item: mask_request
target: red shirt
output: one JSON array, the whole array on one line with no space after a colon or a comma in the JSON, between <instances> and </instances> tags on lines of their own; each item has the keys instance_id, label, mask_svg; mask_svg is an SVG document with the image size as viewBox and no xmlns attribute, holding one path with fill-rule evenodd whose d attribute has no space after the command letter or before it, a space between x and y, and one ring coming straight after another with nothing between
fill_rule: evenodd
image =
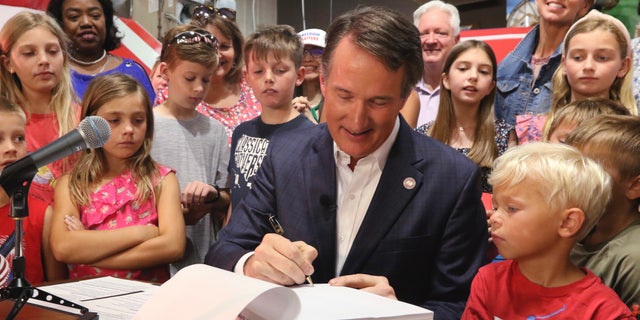
<instances>
[{"instance_id":1,"label":"red shirt","mask_svg":"<svg viewBox=\"0 0 640 320\"><path fill-rule=\"evenodd\" d=\"M25 278L32 284L37 284L41 283L45 280L41 253L42 249L42 237L45 211L47 207L46 203L31 196L28 196L28 206L29 212L28 217L23 220L23 229L22 252L26 262ZM0 247L7 240L14 231L15 227L15 221L9 217L11 205L7 205L0 207ZM11 252L9 252L6 259L12 267L13 258L15 254L15 247L11 246L6 250ZM8 284L5 279L0 278L0 287L4 287Z\"/></svg>"},{"instance_id":2,"label":"red shirt","mask_svg":"<svg viewBox=\"0 0 640 320\"><path fill-rule=\"evenodd\" d=\"M613 290L604 285L600 279L587 269L583 269L586 273L585 277L573 283L564 286L551 288L541 286L530 281L521 273L516 262L509 260L502 262L492 263L481 268L472 283L471 292L462 319L601 319L634 319L629 308L624 304Z\"/></svg>"}]
</instances>

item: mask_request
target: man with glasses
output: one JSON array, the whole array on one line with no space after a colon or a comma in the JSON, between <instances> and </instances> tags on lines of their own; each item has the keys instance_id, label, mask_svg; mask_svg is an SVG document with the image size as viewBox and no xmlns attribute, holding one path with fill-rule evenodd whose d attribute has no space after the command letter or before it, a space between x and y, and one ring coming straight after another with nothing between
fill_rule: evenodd
<instances>
[{"instance_id":1,"label":"man with glasses","mask_svg":"<svg viewBox=\"0 0 640 320\"><path fill-rule=\"evenodd\" d=\"M252 277L284 285L301 284L310 276L314 282L355 288L422 306L434 311L436 319L459 319L465 306L471 282L479 267L485 263L488 236L485 211L480 199L479 168L457 151L413 130L398 114L421 75L422 55L418 31L409 20L391 9L379 7L362 7L349 12L333 21L327 33L327 42L322 58L321 86L324 97L325 124L286 132L273 137L259 170L253 178L251 191L234 209L229 222L207 254L206 263Z\"/></svg>"},{"instance_id":2,"label":"man with glasses","mask_svg":"<svg viewBox=\"0 0 640 320\"><path fill-rule=\"evenodd\" d=\"M452 5L438 0L434 0L426 3L421 6L415 11L413 16L415 25L418 29L420 33L420 39L422 47L422 54L424 65L423 76L416 86L416 90L420 99L420 108L417 125L418 127L431 121L435 120L438 110L440 95L440 82L444 64L447 56L454 45L460 41L460 19L458 10Z\"/></svg>"}]
</instances>

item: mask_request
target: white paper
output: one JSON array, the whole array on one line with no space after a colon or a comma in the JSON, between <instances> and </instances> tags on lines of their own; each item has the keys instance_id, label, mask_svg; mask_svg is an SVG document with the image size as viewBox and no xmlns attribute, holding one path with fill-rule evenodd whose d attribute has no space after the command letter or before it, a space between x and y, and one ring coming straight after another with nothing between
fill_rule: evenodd
<instances>
[{"instance_id":1,"label":"white paper","mask_svg":"<svg viewBox=\"0 0 640 320\"><path fill-rule=\"evenodd\" d=\"M101 277L98 278L39 287L37 288L52 294L64 299L88 308L92 312L96 312L101 320L109 320L132 319L137 312L141 307L158 288L158 286L143 282L132 280L122 279L111 277ZM78 310L66 308L62 306L56 305L33 299L29 299L28 303L79 314Z\"/></svg>"},{"instance_id":2,"label":"white paper","mask_svg":"<svg viewBox=\"0 0 640 320\"><path fill-rule=\"evenodd\" d=\"M389 299L359 290L343 287L335 287L324 284L290 287L285 287L240 275L224 270L204 265L192 265L181 270L171 279L162 285L140 310L135 319L233 319L255 320L272 319L320 319L324 320L337 319L433 319L433 312L410 304Z\"/></svg>"}]
</instances>

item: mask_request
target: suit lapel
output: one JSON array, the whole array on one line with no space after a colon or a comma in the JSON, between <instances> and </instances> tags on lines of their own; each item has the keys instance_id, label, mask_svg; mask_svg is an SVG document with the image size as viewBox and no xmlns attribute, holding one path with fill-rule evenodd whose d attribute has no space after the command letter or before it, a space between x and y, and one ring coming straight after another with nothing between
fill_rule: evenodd
<instances>
[{"instance_id":1,"label":"suit lapel","mask_svg":"<svg viewBox=\"0 0 640 320\"><path fill-rule=\"evenodd\" d=\"M342 275L357 273L361 271L369 257L400 215L407 204L415 195L420 188L423 180L423 174L415 168L415 163L423 159L417 159L412 144L411 130L405 122L401 120L401 126L394 144L391 149L381 177L364 219L355 239L341 272Z\"/></svg>"},{"instance_id":2,"label":"suit lapel","mask_svg":"<svg viewBox=\"0 0 640 320\"><path fill-rule=\"evenodd\" d=\"M333 152L333 141L325 125L320 126L324 126L318 138L312 146L312 152L304 156L304 184L307 191L306 197L309 202L309 208L311 228L315 232L313 245L319 252L318 259L314 262L315 274L321 278L325 276L327 280L335 276L336 234L336 204L337 200L336 181L336 170Z\"/></svg>"}]
</instances>

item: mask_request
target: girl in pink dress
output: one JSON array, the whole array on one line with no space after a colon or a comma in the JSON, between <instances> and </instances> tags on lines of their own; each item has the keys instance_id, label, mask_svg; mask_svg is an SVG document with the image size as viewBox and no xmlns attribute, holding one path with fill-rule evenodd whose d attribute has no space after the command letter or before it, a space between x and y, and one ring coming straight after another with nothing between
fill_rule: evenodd
<instances>
[{"instance_id":1,"label":"girl in pink dress","mask_svg":"<svg viewBox=\"0 0 640 320\"><path fill-rule=\"evenodd\" d=\"M111 127L112 133L103 148L83 152L71 172L59 179L55 192L55 203L51 234L51 242L53 253L58 260L69 264L70 278L104 275L157 282L167 281L169 274L168 264L181 258L185 245L185 226L181 212L179 187L175 172L156 163L150 156L153 132L153 116L148 95L143 87L131 77L121 74L112 74L95 79L87 89L82 110L83 116L97 115L105 118Z\"/></svg>"}]
</instances>

